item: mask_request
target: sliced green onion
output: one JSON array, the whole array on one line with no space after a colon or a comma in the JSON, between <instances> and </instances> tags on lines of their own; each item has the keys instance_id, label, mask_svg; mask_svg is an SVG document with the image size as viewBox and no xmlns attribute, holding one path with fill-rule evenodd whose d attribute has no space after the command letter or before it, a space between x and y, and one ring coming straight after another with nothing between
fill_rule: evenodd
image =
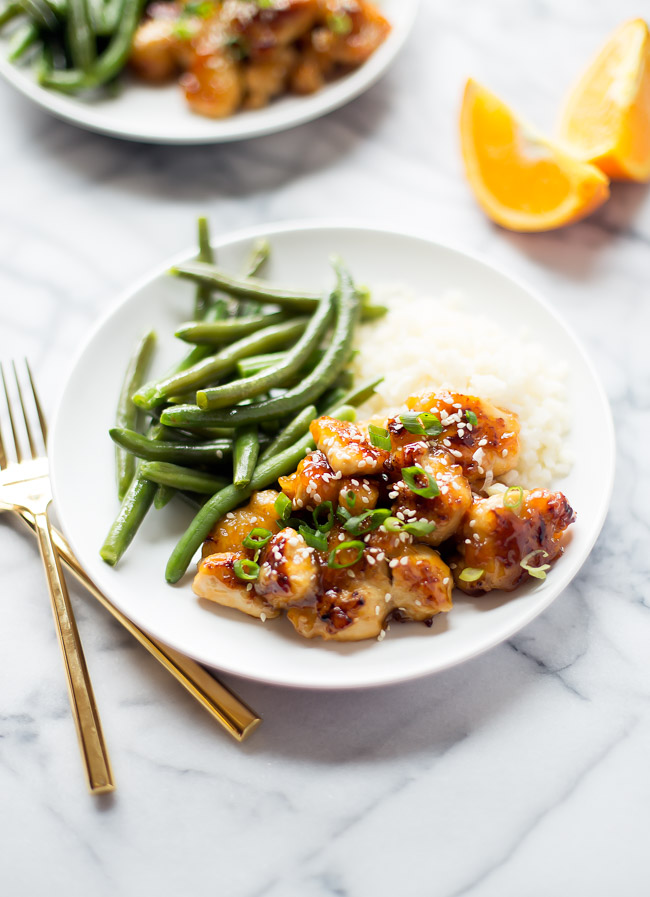
<instances>
[{"instance_id":1,"label":"sliced green onion","mask_svg":"<svg viewBox=\"0 0 650 897\"><path fill-rule=\"evenodd\" d=\"M401 472L402 477L408 488L417 495L424 498L433 498L441 494L435 479L428 474L424 469L418 466L411 466L413 467L403 468ZM425 487L419 486L416 477L426 479L427 483Z\"/></svg>"},{"instance_id":2,"label":"sliced green onion","mask_svg":"<svg viewBox=\"0 0 650 897\"><path fill-rule=\"evenodd\" d=\"M272 532L265 528L258 527L252 529L243 540L243 546L254 550L258 550L264 547L272 538Z\"/></svg>"},{"instance_id":3,"label":"sliced green onion","mask_svg":"<svg viewBox=\"0 0 650 897\"><path fill-rule=\"evenodd\" d=\"M239 559L233 563L233 570L236 576L240 579L249 582L257 580L260 573L260 568L257 563L249 559Z\"/></svg>"},{"instance_id":4,"label":"sliced green onion","mask_svg":"<svg viewBox=\"0 0 650 897\"><path fill-rule=\"evenodd\" d=\"M384 528L389 532L393 533L406 532L418 538L428 535L436 529L436 523L423 520L416 520L407 523L396 517L388 517L383 523Z\"/></svg>"},{"instance_id":5,"label":"sliced green onion","mask_svg":"<svg viewBox=\"0 0 650 897\"><path fill-rule=\"evenodd\" d=\"M425 429L419 419L421 415L417 412L407 412L399 415L399 419L406 430L415 435L426 435Z\"/></svg>"},{"instance_id":6,"label":"sliced green onion","mask_svg":"<svg viewBox=\"0 0 650 897\"><path fill-rule=\"evenodd\" d=\"M291 501L284 493L280 493L274 503L274 508L279 517L279 522L284 523L288 520L292 507Z\"/></svg>"},{"instance_id":7,"label":"sliced green onion","mask_svg":"<svg viewBox=\"0 0 650 897\"><path fill-rule=\"evenodd\" d=\"M400 421L407 431L415 435L420 435L439 436L443 431L443 427L438 417L432 413L428 412L407 412L399 416Z\"/></svg>"},{"instance_id":8,"label":"sliced green onion","mask_svg":"<svg viewBox=\"0 0 650 897\"><path fill-rule=\"evenodd\" d=\"M325 501L317 506L312 513L312 515L316 529L323 533L329 532L332 528L334 524L334 513L332 501ZM324 510L328 514L324 522L322 522L321 517Z\"/></svg>"},{"instance_id":9,"label":"sliced green onion","mask_svg":"<svg viewBox=\"0 0 650 897\"><path fill-rule=\"evenodd\" d=\"M340 505L337 509L337 515L341 521L346 522L353 516L348 509Z\"/></svg>"},{"instance_id":10,"label":"sliced green onion","mask_svg":"<svg viewBox=\"0 0 650 897\"><path fill-rule=\"evenodd\" d=\"M473 426L477 426L478 422L477 415L473 411L467 410L465 413L466 420Z\"/></svg>"},{"instance_id":11,"label":"sliced green onion","mask_svg":"<svg viewBox=\"0 0 650 897\"><path fill-rule=\"evenodd\" d=\"M360 560L363 555L365 546L363 542L359 541L348 541L340 544L330 552L328 562L328 567L335 569L344 569L355 565ZM338 553L349 550L357 550L357 555L354 559L347 562L338 563L337 558Z\"/></svg>"},{"instance_id":12,"label":"sliced green onion","mask_svg":"<svg viewBox=\"0 0 650 897\"><path fill-rule=\"evenodd\" d=\"M484 576L484 570L479 568L465 567L459 575L458 579L464 582L470 583L478 581Z\"/></svg>"},{"instance_id":13,"label":"sliced green onion","mask_svg":"<svg viewBox=\"0 0 650 897\"><path fill-rule=\"evenodd\" d=\"M549 564L545 564L538 566L531 566L530 562L535 556L540 555L545 558L549 556L547 552L541 549L530 551L520 562L520 566L530 575L541 580L546 580L546 571L550 569L551 565Z\"/></svg>"},{"instance_id":14,"label":"sliced green onion","mask_svg":"<svg viewBox=\"0 0 650 897\"><path fill-rule=\"evenodd\" d=\"M350 509L351 508L354 507L356 500L356 496L354 491L350 490L346 493L346 503Z\"/></svg>"},{"instance_id":15,"label":"sliced green onion","mask_svg":"<svg viewBox=\"0 0 650 897\"><path fill-rule=\"evenodd\" d=\"M390 515L390 511L386 509L367 510L358 516L351 517L345 522L344 527L347 531L354 535L364 535L379 528Z\"/></svg>"},{"instance_id":16,"label":"sliced green onion","mask_svg":"<svg viewBox=\"0 0 650 897\"><path fill-rule=\"evenodd\" d=\"M420 419L427 435L437 437L443 432L443 426L439 418L431 412L424 412L420 415Z\"/></svg>"},{"instance_id":17,"label":"sliced green onion","mask_svg":"<svg viewBox=\"0 0 650 897\"><path fill-rule=\"evenodd\" d=\"M419 520L415 520L404 525L403 530L417 538L420 538L430 534L436 529L436 525L433 521Z\"/></svg>"},{"instance_id":18,"label":"sliced green onion","mask_svg":"<svg viewBox=\"0 0 650 897\"><path fill-rule=\"evenodd\" d=\"M503 494L503 507L511 510L516 513L520 512L523 502L524 492L521 486L511 486Z\"/></svg>"},{"instance_id":19,"label":"sliced green onion","mask_svg":"<svg viewBox=\"0 0 650 897\"><path fill-rule=\"evenodd\" d=\"M342 13L332 13L328 15L326 20L328 28L336 35L341 36L347 36L353 30L353 21L349 14L344 12Z\"/></svg>"},{"instance_id":20,"label":"sliced green onion","mask_svg":"<svg viewBox=\"0 0 650 897\"><path fill-rule=\"evenodd\" d=\"M326 551L328 547L328 542L326 534L322 531L314 530L305 524L301 524L298 529L299 533L304 539L308 546L320 551Z\"/></svg>"},{"instance_id":21,"label":"sliced green onion","mask_svg":"<svg viewBox=\"0 0 650 897\"><path fill-rule=\"evenodd\" d=\"M383 450L390 451L392 447L389 432L387 429L373 425L369 425L368 430L370 441L372 445Z\"/></svg>"}]
</instances>

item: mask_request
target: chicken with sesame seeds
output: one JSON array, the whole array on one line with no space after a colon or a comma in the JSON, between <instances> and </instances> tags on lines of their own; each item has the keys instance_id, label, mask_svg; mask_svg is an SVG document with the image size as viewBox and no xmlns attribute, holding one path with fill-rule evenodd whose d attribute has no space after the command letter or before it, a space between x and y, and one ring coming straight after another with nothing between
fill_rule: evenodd
<instances>
[{"instance_id":1,"label":"chicken with sesame seeds","mask_svg":"<svg viewBox=\"0 0 650 897\"><path fill-rule=\"evenodd\" d=\"M363 64L388 36L392 27L369 0L267 0L263 3L250 0L183 0L179 2L151 2L133 38L130 65L135 75L151 83L163 83L182 73L180 82L191 110L206 117L221 118L231 115L240 109L259 109L289 90L299 94L314 93L328 81Z\"/></svg>"},{"instance_id":2,"label":"chicken with sesame seeds","mask_svg":"<svg viewBox=\"0 0 650 897\"><path fill-rule=\"evenodd\" d=\"M225 607L236 609L248 615L262 619L269 619L279 616L280 610L276 609L238 576L235 565L246 558L246 552L215 552L201 559L193 584L193 590L198 597L206 599Z\"/></svg>"},{"instance_id":3,"label":"chicken with sesame seeds","mask_svg":"<svg viewBox=\"0 0 650 897\"><path fill-rule=\"evenodd\" d=\"M279 533L273 536L262 551L259 576L255 586L256 593L278 610L310 601L315 597L318 585L318 566L313 550L307 544L304 537L291 528L285 528Z\"/></svg>"},{"instance_id":4,"label":"chicken with sesame seeds","mask_svg":"<svg viewBox=\"0 0 650 897\"><path fill-rule=\"evenodd\" d=\"M451 565L456 585L469 594L481 594L495 589L512 591L531 575L528 570L541 570L544 575L549 563L553 562L563 551L563 537L567 529L575 521L575 514L563 493L539 489L528 491L515 486L503 492L474 501L455 538L457 555Z\"/></svg>"},{"instance_id":5,"label":"chicken with sesame seeds","mask_svg":"<svg viewBox=\"0 0 650 897\"><path fill-rule=\"evenodd\" d=\"M482 399L441 390L408 399L409 411L394 417L353 424L324 416L311 423L310 431L318 447L303 458L294 473L280 478L281 493L270 490L255 494L247 506L221 519L206 542L194 589L198 594L265 620L283 612L298 633L307 638L349 642L385 636L390 619L430 624L436 615L451 611L454 584L467 593L480 594L495 589L511 591L530 575L541 577L561 552L564 535L576 516L562 493L501 486L501 493L485 496L485 480L513 470L519 452L518 417Z\"/></svg>"},{"instance_id":6,"label":"chicken with sesame seeds","mask_svg":"<svg viewBox=\"0 0 650 897\"><path fill-rule=\"evenodd\" d=\"M431 531L420 533L419 540L431 546L439 545L455 533L472 501L471 488L461 468L447 452L436 451L425 442L415 442L394 451L386 465L387 474L393 482L389 497L395 499L391 509L394 515L408 524L417 521L435 526ZM418 466L436 485L434 496L426 497L415 493L402 478L402 470Z\"/></svg>"},{"instance_id":7,"label":"chicken with sesame seeds","mask_svg":"<svg viewBox=\"0 0 650 897\"><path fill-rule=\"evenodd\" d=\"M379 496L379 486L367 477L346 477L332 468L325 454L317 450L306 456L299 464L295 473L279 479L280 486L285 495L291 499L293 510L312 510L323 502L330 501L334 503L339 502L339 496L343 493L346 506L355 513L375 507Z\"/></svg>"},{"instance_id":8,"label":"chicken with sesame seeds","mask_svg":"<svg viewBox=\"0 0 650 897\"><path fill-rule=\"evenodd\" d=\"M349 476L358 474L362 476L380 473L389 457L389 453L374 446L364 431L359 425L324 416L312 422L310 426L310 432L319 449L326 457L334 472Z\"/></svg>"},{"instance_id":9,"label":"chicken with sesame seeds","mask_svg":"<svg viewBox=\"0 0 650 897\"><path fill-rule=\"evenodd\" d=\"M488 474L495 478L501 476L516 467L519 450L519 422L516 414L501 409L484 399L443 390L410 397L405 404L412 411L432 413L440 420L441 432L435 437L437 446L447 450L462 468L465 475L472 485L483 482Z\"/></svg>"}]
</instances>

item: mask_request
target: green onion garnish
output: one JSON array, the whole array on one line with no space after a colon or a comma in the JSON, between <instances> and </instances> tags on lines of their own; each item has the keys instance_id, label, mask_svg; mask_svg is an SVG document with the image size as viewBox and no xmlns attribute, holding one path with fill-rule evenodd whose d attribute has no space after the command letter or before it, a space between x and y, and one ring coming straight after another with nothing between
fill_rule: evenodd
<instances>
[{"instance_id":1,"label":"green onion garnish","mask_svg":"<svg viewBox=\"0 0 650 897\"><path fill-rule=\"evenodd\" d=\"M396 517L389 517L383 523L384 528L389 532L393 533L406 532L418 538L428 535L436 529L436 523L423 520L416 520L408 523Z\"/></svg>"},{"instance_id":2,"label":"green onion garnish","mask_svg":"<svg viewBox=\"0 0 650 897\"><path fill-rule=\"evenodd\" d=\"M426 435L436 437L440 435L444 429L438 417L432 413L428 412L407 412L399 416L401 422L407 431L415 435Z\"/></svg>"},{"instance_id":3,"label":"green onion garnish","mask_svg":"<svg viewBox=\"0 0 650 897\"><path fill-rule=\"evenodd\" d=\"M291 511L292 505L291 501L284 493L280 493L274 503L274 508L279 517L280 523L285 523L289 517Z\"/></svg>"},{"instance_id":4,"label":"green onion garnish","mask_svg":"<svg viewBox=\"0 0 650 897\"><path fill-rule=\"evenodd\" d=\"M349 490L346 494L346 503L350 509L351 508L354 507L356 500L356 496L353 490Z\"/></svg>"},{"instance_id":5,"label":"green onion garnish","mask_svg":"<svg viewBox=\"0 0 650 897\"><path fill-rule=\"evenodd\" d=\"M548 553L541 549L540 549L529 552L520 562L520 566L530 575L541 580L546 580L546 571L550 569L551 564L545 564L538 566L530 566L530 562L535 556L540 555L543 557L549 557Z\"/></svg>"},{"instance_id":6,"label":"green onion garnish","mask_svg":"<svg viewBox=\"0 0 650 897\"><path fill-rule=\"evenodd\" d=\"M334 513L332 501L325 501L318 505L314 510L312 514L316 529L323 533L329 532L332 528L334 524ZM324 522L321 519L323 512L326 512L326 518Z\"/></svg>"},{"instance_id":7,"label":"green onion garnish","mask_svg":"<svg viewBox=\"0 0 650 897\"><path fill-rule=\"evenodd\" d=\"M364 535L379 528L390 515L390 511L386 509L367 510L358 516L351 517L345 522L344 527L347 531L354 535Z\"/></svg>"},{"instance_id":8,"label":"green onion garnish","mask_svg":"<svg viewBox=\"0 0 650 897\"><path fill-rule=\"evenodd\" d=\"M511 510L516 513L518 513L522 507L524 494L522 487L518 486L512 486L507 489L503 495L503 507Z\"/></svg>"},{"instance_id":9,"label":"green onion garnish","mask_svg":"<svg viewBox=\"0 0 650 897\"><path fill-rule=\"evenodd\" d=\"M417 412L406 412L398 416L402 424L407 431L415 435L426 435L425 429L419 419L421 415Z\"/></svg>"},{"instance_id":10,"label":"green onion garnish","mask_svg":"<svg viewBox=\"0 0 650 897\"><path fill-rule=\"evenodd\" d=\"M467 567L459 574L458 579L464 582L470 583L480 580L484 574L484 570L470 567Z\"/></svg>"},{"instance_id":11,"label":"green onion garnish","mask_svg":"<svg viewBox=\"0 0 650 897\"><path fill-rule=\"evenodd\" d=\"M272 538L272 532L265 528L258 527L252 529L244 539L243 542L243 546L249 549L258 550L264 547Z\"/></svg>"},{"instance_id":12,"label":"green onion garnish","mask_svg":"<svg viewBox=\"0 0 650 897\"><path fill-rule=\"evenodd\" d=\"M411 466L413 467L403 468L401 472L402 477L409 489L417 495L424 498L433 498L441 494L437 484L436 480L432 477L422 468L418 466ZM427 483L425 487L419 486L416 477L426 479Z\"/></svg>"},{"instance_id":13,"label":"green onion garnish","mask_svg":"<svg viewBox=\"0 0 650 897\"><path fill-rule=\"evenodd\" d=\"M353 26L353 22L350 16L345 12L343 13L333 13L327 16L327 26L333 33L339 36L347 36L352 30Z\"/></svg>"},{"instance_id":14,"label":"green onion garnish","mask_svg":"<svg viewBox=\"0 0 650 897\"><path fill-rule=\"evenodd\" d=\"M250 582L257 580L261 569L257 563L249 559L237 559L233 565L233 570L235 574L239 579Z\"/></svg>"},{"instance_id":15,"label":"green onion garnish","mask_svg":"<svg viewBox=\"0 0 650 897\"><path fill-rule=\"evenodd\" d=\"M349 510L340 505L337 510L337 515L343 523L347 522L352 516Z\"/></svg>"},{"instance_id":16,"label":"green onion garnish","mask_svg":"<svg viewBox=\"0 0 650 897\"><path fill-rule=\"evenodd\" d=\"M370 441L372 445L383 450L390 451L392 446L389 432L387 429L373 425L369 425L368 430Z\"/></svg>"},{"instance_id":17,"label":"green onion garnish","mask_svg":"<svg viewBox=\"0 0 650 897\"><path fill-rule=\"evenodd\" d=\"M415 520L404 525L403 530L418 538L428 535L436 529L436 525L433 521Z\"/></svg>"},{"instance_id":18,"label":"green onion garnish","mask_svg":"<svg viewBox=\"0 0 650 897\"><path fill-rule=\"evenodd\" d=\"M365 546L363 542L359 541L348 541L340 544L330 552L328 562L329 567L335 569L344 569L353 566L360 560L363 555ZM346 562L338 562L336 558L341 551L356 550L357 554L355 558Z\"/></svg>"},{"instance_id":19,"label":"green onion garnish","mask_svg":"<svg viewBox=\"0 0 650 897\"><path fill-rule=\"evenodd\" d=\"M477 426L478 422L477 416L472 410L467 410L465 413L466 420L473 426Z\"/></svg>"},{"instance_id":20,"label":"green onion garnish","mask_svg":"<svg viewBox=\"0 0 650 897\"><path fill-rule=\"evenodd\" d=\"M301 524L298 529L299 533L304 539L308 546L320 551L326 551L328 546L328 542L326 534L321 531L315 531L305 524Z\"/></svg>"}]
</instances>

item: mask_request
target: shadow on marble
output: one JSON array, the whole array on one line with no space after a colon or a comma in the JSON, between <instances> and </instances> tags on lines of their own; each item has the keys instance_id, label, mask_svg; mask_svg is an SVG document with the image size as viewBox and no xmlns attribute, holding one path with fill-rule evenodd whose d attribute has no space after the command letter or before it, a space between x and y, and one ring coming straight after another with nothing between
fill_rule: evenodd
<instances>
[{"instance_id":1,"label":"shadow on marble","mask_svg":"<svg viewBox=\"0 0 650 897\"><path fill-rule=\"evenodd\" d=\"M609 252L618 242L627 241L645 244L650 250L650 235L635 228L635 222L648 198L648 186L644 184L613 183L610 200L593 215L567 228L536 234L515 233L498 228L499 232L512 246L528 256L538 265L553 269L572 279L579 280L589 276L600 264L602 255Z\"/></svg>"},{"instance_id":2,"label":"shadow on marble","mask_svg":"<svg viewBox=\"0 0 650 897\"><path fill-rule=\"evenodd\" d=\"M17 97L14 127L23 129L22 139L29 143L31 151L49 156L49 164L73 171L74 176L104 186L109 185L114 191L164 200L207 202L214 199L242 197L273 192L289 182L312 177L316 172L337 166L342 158L354 152L358 145L369 141L399 100L398 90L387 77L348 105L322 118L281 133L234 143L204 145L176 146L136 143L87 131L55 118Z\"/></svg>"}]
</instances>

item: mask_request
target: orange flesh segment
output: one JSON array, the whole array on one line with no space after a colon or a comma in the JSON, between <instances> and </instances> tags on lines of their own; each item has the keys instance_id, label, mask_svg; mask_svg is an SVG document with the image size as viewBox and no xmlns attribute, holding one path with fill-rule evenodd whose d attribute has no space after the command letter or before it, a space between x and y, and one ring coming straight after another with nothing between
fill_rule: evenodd
<instances>
[{"instance_id":1,"label":"orange flesh segment","mask_svg":"<svg viewBox=\"0 0 650 897\"><path fill-rule=\"evenodd\" d=\"M650 179L650 37L647 24L640 18L625 23L617 29L583 74L569 95L560 121L559 135L582 159L590 161L611 177L644 181Z\"/></svg>"},{"instance_id":2,"label":"orange flesh segment","mask_svg":"<svg viewBox=\"0 0 650 897\"><path fill-rule=\"evenodd\" d=\"M573 158L551 143L543 139L519 121L504 103L484 88L470 80L466 87L461 116L461 137L467 176L480 204L489 216L504 227L519 231L543 231L572 223L598 207L609 195L607 178L594 167Z\"/></svg>"}]
</instances>

